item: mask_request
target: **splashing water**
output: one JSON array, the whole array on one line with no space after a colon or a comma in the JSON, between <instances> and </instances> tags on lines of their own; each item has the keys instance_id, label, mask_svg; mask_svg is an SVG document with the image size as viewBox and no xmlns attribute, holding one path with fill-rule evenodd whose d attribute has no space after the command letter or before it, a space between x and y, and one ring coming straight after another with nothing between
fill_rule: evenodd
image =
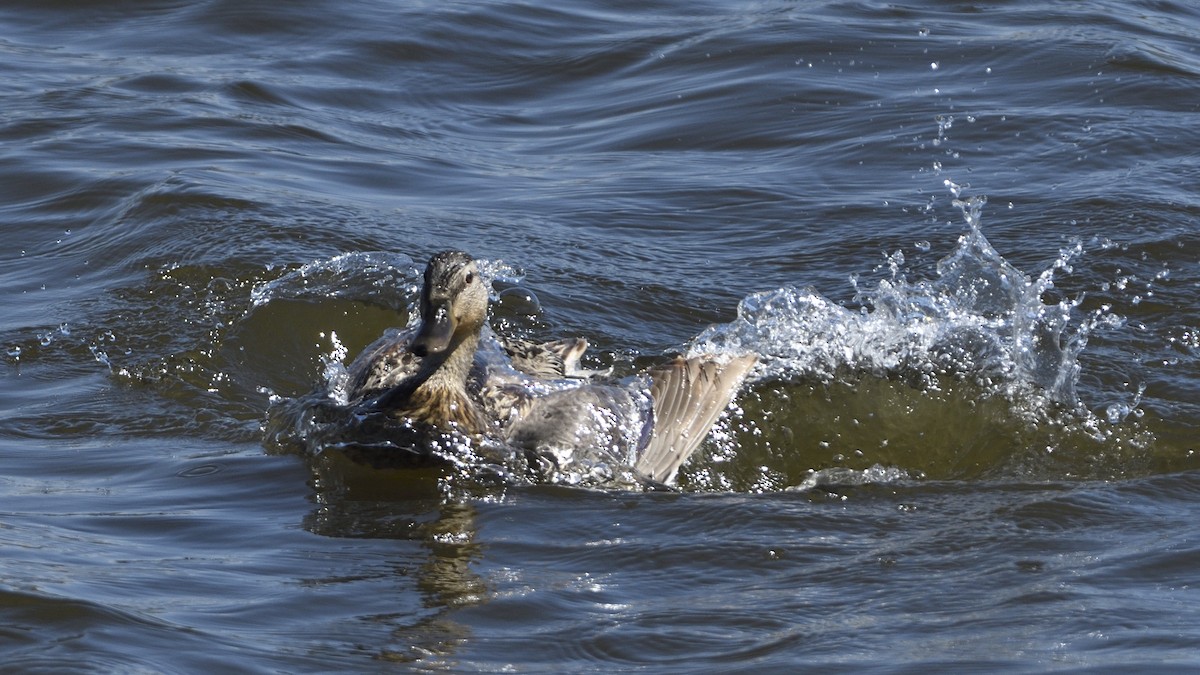
<instances>
[{"instance_id":1,"label":"splashing water","mask_svg":"<svg viewBox=\"0 0 1200 675\"><path fill-rule=\"evenodd\" d=\"M250 310L263 306L273 300L286 299L317 299L338 297L381 298L385 300L393 296L389 291L395 287L407 285L409 292L405 295L412 295L418 282L412 259L405 255L376 252L353 252L339 255L327 260L320 260L308 263L277 278L257 286L252 290Z\"/></svg>"},{"instance_id":2,"label":"splashing water","mask_svg":"<svg viewBox=\"0 0 1200 675\"><path fill-rule=\"evenodd\" d=\"M941 378L972 379L983 387L985 393L1017 397L1034 389L1044 392L1046 400L1070 407L1078 405L1075 387L1079 377L1078 355L1085 348L1088 335L1097 326L1119 326L1123 319L1102 309L1080 319L1075 316L1082 297L1046 304L1042 299L1058 272L1071 272L1071 262L1084 251L1078 241L1061 250L1053 264L1034 279L1008 263L991 245L980 230L980 213L987 199L974 197L953 202L962 212L968 228L953 251L938 262L935 279L909 282L903 274L903 256L889 256L890 278L882 280L874 290L857 289L856 301L865 306L859 312L840 306L809 288L786 287L749 296L740 303L736 321L708 328L688 344L687 354L756 352L762 356L758 379L833 381L842 375L859 374L901 378L933 391ZM962 189L947 181L956 197Z\"/></svg>"},{"instance_id":3,"label":"splashing water","mask_svg":"<svg viewBox=\"0 0 1200 675\"><path fill-rule=\"evenodd\" d=\"M389 306L405 303L419 293L422 267L416 265L410 257L402 254L373 251L340 254L331 258L307 263L276 278L258 285L251 291L249 312L276 300L291 299L311 299L352 298L360 300L373 300ZM491 289L493 281L511 285L518 284L523 275L520 270L501 261L480 260L478 264L482 276Z\"/></svg>"},{"instance_id":4,"label":"splashing water","mask_svg":"<svg viewBox=\"0 0 1200 675\"><path fill-rule=\"evenodd\" d=\"M705 457L682 474L681 485L695 489L766 491L785 489L811 490L878 482L1020 476L1033 478L1110 477L1154 465L1153 434L1141 424L1141 391L1095 415L1079 398L1080 356L1094 330L1123 327L1125 321L1107 305L1083 312L1083 294L1053 301L1056 278L1069 274L1085 247L1072 240L1040 275L1028 275L1007 262L988 241L979 226L984 197L961 198L964 187L945 181L967 226L954 249L937 263L934 277L910 282L902 253L893 253L876 269L888 275L870 290L851 278L861 310L841 306L810 288L785 287L748 296L740 303L735 321L709 327L686 346L687 355L757 353L760 362L737 409L723 423Z\"/></svg>"},{"instance_id":5,"label":"splashing water","mask_svg":"<svg viewBox=\"0 0 1200 675\"><path fill-rule=\"evenodd\" d=\"M1081 311L1082 295L1049 302L1057 276L1068 274L1085 249L1080 241L1071 241L1041 274L1029 275L1004 260L980 229L984 197L962 198L965 187L946 181L966 225L954 249L937 263L934 277L909 281L904 255L893 252L879 268L886 276L870 289L852 280L860 310L839 305L810 288L785 287L744 297L733 322L709 327L683 347L688 356L756 353L760 358L745 395L716 430L705 457L695 459L680 477L684 489L769 491L781 489L822 490L839 485L1022 473L1039 476L1085 474L1079 467L1142 432L1113 433L1122 419L1139 417L1138 400L1111 405L1102 418L1092 414L1078 398L1079 358L1093 329L1121 327L1123 319L1107 308ZM311 263L254 289L254 308L278 299L373 295L381 276L390 279L394 305L407 308L412 321L420 274L413 262L379 258L380 254L360 254ZM332 332L329 352L321 356L324 387L309 396L291 400L273 396L268 445L304 447L313 457L344 442L346 435L337 415L322 422L325 406L346 406L346 349ZM507 485L527 482L529 473L519 454L494 443L447 437L442 443L451 483L471 485L479 476ZM520 287L521 271L498 261L479 263L493 290L493 322L503 323L507 312L540 314L535 295ZM558 484L599 486L613 481L615 465L585 465L560 456L560 470L548 480ZM1055 452L1083 461L1046 468L1041 462Z\"/></svg>"}]
</instances>

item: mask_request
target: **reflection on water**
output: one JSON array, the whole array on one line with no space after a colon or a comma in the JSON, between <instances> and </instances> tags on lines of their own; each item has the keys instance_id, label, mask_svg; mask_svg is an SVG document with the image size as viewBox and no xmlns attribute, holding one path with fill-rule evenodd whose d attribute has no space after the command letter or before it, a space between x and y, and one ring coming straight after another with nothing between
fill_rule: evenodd
<instances>
[{"instance_id":1,"label":"reflection on water","mask_svg":"<svg viewBox=\"0 0 1200 675\"><path fill-rule=\"evenodd\" d=\"M391 638L379 647L378 658L388 661L422 661L426 666L452 662L455 649L471 637L471 630L453 619L455 610L489 600L488 583L471 568L482 559L482 546L477 542L476 509L470 502L443 499L438 471L373 470L330 453L321 454L314 462L317 508L304 518L304 528L316 534L335 538L401 540L417 542L426 551L419 559L389 567L389 574L414 579L426 612L360 616L358 620L389 626ZM346 579L335 578L313 582L320 584L344 583Z\"/></svg>"}]
</instances>

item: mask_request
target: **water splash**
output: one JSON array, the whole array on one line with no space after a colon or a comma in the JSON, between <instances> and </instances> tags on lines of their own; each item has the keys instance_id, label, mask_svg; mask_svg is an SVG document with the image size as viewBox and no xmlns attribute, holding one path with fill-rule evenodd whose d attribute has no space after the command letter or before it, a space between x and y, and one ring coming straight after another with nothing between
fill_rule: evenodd
<instances>
[{"instance_id":1,"label":"water splash","mask_svg":"<svg viewBox=\"0 0 1200 675\"><path fill-rule=\"evenodd\" d=\"M737 320L708 328L688 344L687 354L756 352L762 356L758 379L831 381L848 374L899 377L935 391L940 378L969 378L984 386L986 393L1015 397L1033 387L1042 390L1050 401L1069 406L1077 404L1078 356L1096 326L1120 326L1122 319L1103 308L1080 318L1078 308L1083 296L1046 304L1042 299L1059 273L1071 272L1071 262L1084 252L1079 241L1062 249L1052 266L1033 278L1008 263L992 246L979 227L985 197L954 200L968 226L954 250L937 263L935 279L907 281L902 255L890 255L885 266L890 273L874 290L858 289L855 300L865 308L856 312L831 301L810 288L786 287L749 296L739 304ZM963 188L946 181L957 198Z\"/></svg>"},{"instance_id":2,"label":"water splash","mask_svg":"<svg viewBox=\"0 0 1200 675\"><path fill-rule=\"evenodd\" d=\"M251 290L249 312L276 300L295 299L318 300L337 298L352 298L360 300L373 300L398 310L410 304L419 293L424 265L417 265L408 255L388 252L371 251L347 253L306 263L271 280L261 283ZM523 271L502 261L478 260L478 267L486 285L492 289L492 301L498 300L495 285L506 287L518 285L523 276Z\"/></svg>"},{"instance_id":3,"label":"water splash","mask_svg":"<svg viewBox=\"0 0 1200 675\"><path fill-rule=\"evenodd\" d=\"M570 446L541 445L535 453L501 441L498 434L475 437L449 431L429 437L428 431L382 413L358 411L349 397L350 381L345 349L333 334L329 353L322 355L323 385L303 396L292 398L272 394L265 430L268 447L298 450L323 466L336 466L325 455L340 455L355 463L380 468L395 468L407 461L440 467L439 489L445 497L485 485L499 487L540 483L580 487L639 488L645 483L632 470L636 458L632 449L639 447L645 428L644 419L650 408L649 381L634 376L620 381L630 387L630 397L620 414L604 406L589 410L595 417L585 439L576 437ZM485 327L475 365L482 372L502 371L499 375L508 382L523 381L523 388L540 396L581 386L580 380L534 378L517 372L494 333ZM383 338L393 340L401 329L389 329Z\"/></svg>"},{"instance_id":4,"label":"water splash","mask_svg":"<svg viewBox=\"0 0 1200 675\"><path fill-rule=\"evenodd\" d=\"M44 332L37 333L38 344L42 347L48 347L59 337L68 337L72 334L68 323L64 322L54 329L49 329Z\"/></svg>"},{"instance_id":5,"label":"water splash","mask_svg":"<svg viewBox=\"0 0 1200 675\"><path fill-rule=\"evenodd\" d=\"M798 485L786 488L790 491L807 491L817 489L839 488L880 483L891 483L907 481L915 478L903 469L892 467L885 467L877 464L859 471L842 467L835 467L811 471L809 475Z\"/></svg>"},{"instance_id":6,"label":"water splash","mask_svg":"<svg viewBox=\"0 0 1200 675\"><path fill-rule=\"evenodd\" d=\"M981 217L987 199L963 195L967 187L946 181L965 225L956 245L926 278L914 279L903 252L892 252L875 270L884 277L872 288L853 280L857 309L837 304L810 288L785 287L744 297L734 322L709 327L683 347L687 355L756 353L761 359L738 406L719 424L706 454L680 475L684 489L758 491L786 489L820 490L835 485L1006 475L1083 475L1080 463L1046 469L1041 460L1086 454L1080 437L1107 453L1134 434L1114 432L1113 423L1139 417L1138 400L1112 405L1101 417L1090 413L1078 398L1079 358L1095 328L1118 328L1124 321L1106 306L1084 312L1082 294L1061 299L1055 281L1069 273L1085 250L1082 241L1070 241L1041 273L1029 275L1006 261L982 233ZM320 355L323 386L308 396L292 399L273 396L266 428L268 447L293 447L312 457L362 444L361 427L371 420L347 419L347 352L336 333L328 332L328 351ZM414 312L420 270L409 261L359 254L310 263L253 289L255 304L299 297L356 298L387 276L395 304ZM520 453L502 445L450 435L438 442L448 484L469 485L482 474L488 484L526 484L539 469ZM518 286L522 272L499 261L480 261L481 273L493 283L493 323L503 324L506 314L541 313L535 296ZM632 485L620 475L622 462L592 462L561 455L554 470L538 479L562 485ZM404 445L391 430L366 443L390 451ZM504 360L486 335L480 357L492 367Z\"/></svg>"},{"instance_id":7,"label":"water splash","mask_svg":"<svg viewBox=\"0 0 1200 675\"><path fill-rule=\"evenodd\" d=\"M353 252L307 263L276 278L256 286L250 293L250 311L274 300L287 299L325 299L338 297L377 298L387 302L396 297L411 297L419 286L419 271L410 257L402 254L379 252Z\"/></svg>"},{"instance_id":8,"label":"water splash","mask_svg":"<svg viewBox=\"0 0 1200 675\"><path fill-rule=\"evenodd\" d=\"M1036 477L1109 476L1141 466L1154 439L1140 421L1140 393L1094 414L1079 397L1080 357L1095 330L1121 328L1125 321L1107 305L1083 311L1084 293L1065 297L1055 286L1085 252L1082 241L1071 240L1042 272L1030 276L1005 260L982 233L981 218L986 199L964 196L965 186L946 181L966 226L954 249L937 263L933 276L911 281L902 254L891 253L875 271L885 276L869 289L851 277L859 310L843 307L810 288L786 287L750 295L741 302L734 322L711 326L686 345L686 354L757 352L761 361L741 402L748 412L731 420L728 437L682 480L697 489L816 489L831 483L915 480L925 475L942 479L1024 475Z\"/></svg>"}]
</instances>

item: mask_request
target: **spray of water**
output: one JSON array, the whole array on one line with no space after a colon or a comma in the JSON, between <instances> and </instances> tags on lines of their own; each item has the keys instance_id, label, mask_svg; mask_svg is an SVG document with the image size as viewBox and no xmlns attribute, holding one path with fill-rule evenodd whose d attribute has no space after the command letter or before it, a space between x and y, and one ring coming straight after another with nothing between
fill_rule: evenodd
<instances>
[{"instance_id":1,"label":"spray of water","mask_svg":"<svg viewBox=\"0 0 1200 675\"><path fill-rule=\"evenodd\" d=\"M1138 398L1112 405L1097 416L1079 399L1080 357L1093 330L1119 328L1124 320L1106 307L1083 311L1083 294L1064 298L1054 286L1086 252L1081 241L1070 241L1044 270L1031 275L1008 263L984 236L981 221L986 198L964 195L966 187L944 181L965 226L954 247L925 278L916 278L900 251L888 256L881 268L885 275L871 288L852 278L856 309L842 306L812 289L788 286L747 296L740 303L735 321L709 327L681 348L687 355L755 353L760 359L744 397L717 430L705 456L682 477L688 488L748 490L813 489L830 485L913 480L925 475L960 477L1019 472L1085 437L1103 450L1131 438L1119 432L1121 420L1138 415ZM345 297L348 285L370 296L386 277L411 317L420 273L412 262L364 254L308 264L254 290L252 310L278 298ZM322 357L324 386L308 398L274 400L273 411L292 409L288 426L269 425L274 444L299 443L314 455L345 442L345 419L327 412L347 405L345 392L347 351L332 333L329 352ZM527 481L530 468L503 446L447 436L443 456L454 475L469 476L487 466L486 474L510 483ZM519 287L521 272L503 263L482 261L481 268L500 290L492 299L502 309L506 296L520 296L522 311L539 311L535 296ZM614 480L621 467L561 459L551 483L598 486Z\"/></svg>"},{"instance_id":2,"label":"spray of water","mask_svg":"<svg viewBox=\"0 0 1200 675\"><path fill-rule=\"evenodd\" d=\"M1111 405L1098 417L1079 399L1080 357L1095 330L1120 328L1125 321L1107 306L1083 312L1083 294L1059 299L1054 285L1086 251L1080 241L1070 241L1041 273L1028 275L1005 260L984 236L981 226L985 197L964 197L964 187L945 180L966 225L955 247L937 263L933 277L910 281L901 252L890 255L881 267L887 275L873 288L864 288L853 278L857 311L833 302L811 288L786 287L750 295L740 303L735 321L709 327L687 345L687 354L756 352L761 357L749 399L756 411L750 416L737 416L693 483L701 487L814 487L834 482L905 480L925 475L925 468L945 477L1021 472L1057 450L1091 444L1085 452L1096 458L1119 445L1149 443L1145 432L1120 428L1119 422L1138 412L1139 398ZM731 457L757 455L761 476L732 481L721 473ZM865 443L873 444L875 454L908 464L900 467L872 464ZM797 483L796 454L812 469ZM774 414L772 408L789 408L790 414Z\"/></svg>"},{"instance_id":3,"label":"spray of water","mask_svg":"<svg viewBox=\"0 0 1200 675\"><path fill-rule=\"evenodd\" d=\"M1035 390L1041 392L1044 400L1067 406L1077 405L1078 359L1090 332L1098 326L1117 327L1123 320L1105 309L1079 316L1080 296L1046 304L1043 299L1058 274L1071 271L1071 262L1084 252L1078 241L1062 249L1053 264L1034 278L1011 265L992 247L979 227L985 197L954 200L967 225L954 250L939 261L934 279L908 281L900 253L889 256L890 277L880 281L875 289L862 289L853 278L859 311L842 307L810 288L787 287L751 295L740 303L736 321L709 327L687 345L688 354L756 352L763 363L756 376L761 379L832 381L847 374L898 377L935 390L941 378L969 378L983 386L986 394L1015 398Z\"/></svg>"}]
</instances>

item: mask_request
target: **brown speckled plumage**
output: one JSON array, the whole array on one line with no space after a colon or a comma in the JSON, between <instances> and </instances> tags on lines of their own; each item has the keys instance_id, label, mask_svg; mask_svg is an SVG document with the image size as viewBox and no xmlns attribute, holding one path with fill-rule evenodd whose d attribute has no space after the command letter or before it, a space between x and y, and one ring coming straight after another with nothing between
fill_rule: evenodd
<instances>
[{"instance_id":1,"label":"brown speckled plumage","mask_svg":"<svg viewBox=\"0 0 1200 675\"><path fill-rule=\"evenodd\" d=\"M450 251L436 254L427 265L421 296L421 323L414 328L386 335L366 350L350 367L350 398L397 417L412 420L445 430L456 430L470 434L482 433L488 427L484 415L466 387L487 309L487 292L474 261L463 252Z\"/></svg>"},{"instance_id":2,"label":"brown speckled plumage","mask_svg":"<svg viewBox=\"0 0 1200 675\"><path fill-rule=\"evenodd\" d=\"M485 330L488 295L475 263L466 253L450 251L434 255L426 269L420 302L421 320L416 327L390 332L368 348L350 366L350 399L358 406L440 430L473 434L490 433L532 453L553 457L595 456L597 460L625 466L642 479L657 483L670 483L679 467L701 443L755 361L752 355L719 361L712 357L681 358L651 370L631 383L588 380L594 373L578 369L579 358L588 346L584 339L561 340L542 344L500 338L487 344L498 344L509 366L498 368L479 362L481 333ZM575 377L577 384L563 383Z\"/></svg>"}]
</instances>

